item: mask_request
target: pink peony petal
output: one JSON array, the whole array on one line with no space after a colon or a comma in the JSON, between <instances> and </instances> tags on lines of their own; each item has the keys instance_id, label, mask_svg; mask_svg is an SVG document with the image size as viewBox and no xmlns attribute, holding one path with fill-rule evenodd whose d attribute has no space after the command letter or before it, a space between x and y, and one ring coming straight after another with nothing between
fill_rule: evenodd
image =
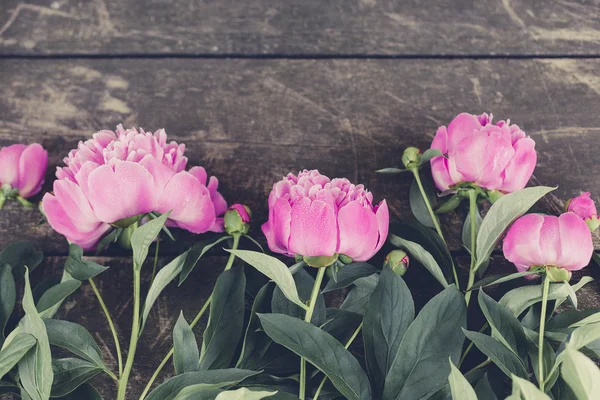
<instances>
[{"instance_id":1,"label":"pink peony petal","mask_svg":"<svg viewBox=\"0 0 600 400\"><path fill-rule=\"evenodd\" d=\"M543 215L543 223L540 232L540 237L539 241L540 245L540 249L543 259L541 265L554 265L559 266L558 262L561 256L561 238L558 217L555 216Z\"/></svg>"},{"instance_id":2,"label":"pink peony petal","mask_svg":"<svg viewBox=\"0 0 600 400\"><path fill-rule=\"evenodd\" d=\"M503 183L500 189L506 193L510 193L524 188L531 177L535 168L537 160L537 154L535 150L535 142L530 138L524 138L517 141L514 146L515 151L514 155L505 169Z\"/></svg>"},{"instance_id":3,"label":"pink peony petal","mask_svg":"<svg viewBox=\"0 0 600 400\"><path fill-rule=\"evenodd\" d=\"M338 253L347 255L355 261L366 261L372 257L378 243L379 235L379 230L378 221L374 212L370 209L364 207L357 201L352 201L340 209L338 213L339 237L339 244Z\"/></svg>"},{"instance_id":4,"label":"pink peony petal","mask_svg":"<svg viewBox=\"0 0 600 400\"><path fill-rule=\"evenodd\" d=\"M447 145L448 151L457 146L458 143L465 138L471 136L473 132L482 128L481 124L476 116L468 113L461 113L452 120L448 126L447 131Z\"/></svg>"},{"instance_id":5,"label":"pink peony petal","mask_svg":"<svg viewBox=\"0 0 600 400\"><path fill-rule=\"evenodd\" d=\"M376 212L376 216L378 223L378 233L379 231L378 243L374 251L374 254L378 252L387 240L389 228L389 211L388 206L386 200L383 200L378 206Z\"/></svg>"},{"instance_id":6,"label":"pink peony petal","mask_svg":"<svg viewBox=\"0 0 600 400\"><path fill-rule=\"evenodd\" d=\"M42 203L42 208L47 219L52 228L66 237L70 242L75 243L87 250L94 248L104 233L110 229L110 225L99 221L92 210L90 204L79 186L74 182L67 180L58 180L54 182L54 194L46 193L43 198Z\"/></svg>"},{"instance_id":7,"label":"pink peony petal","mask_svg":"<svg viewBox=\"0 0 600 400\"><path fill-rule=\"evenodd\" d=\"M155 184L158 190L162 191L169 181L176 173L173 169L159 161L150 154L148 154L139 162L152 176L154 178Z\"/></svg>"},{"instance_id":8,"label":"pink peony petal","mask_svg":"<svg viewBox=\"0 0 600 400\"><path fill-rule=\"evenodd\" d=\"M329 205L322 201L318 200L312 201L305 197L296 202L292 207L289 247L290 254L297 254L305 256L331 256L335 254L337 248L338 230L334 209Z\"/></svg>"},{"instance_id":9,"label":"pink peony petal","mask_svg":"<svg viewBox=\"0 0 600 400\"><path fill-rule=\"evenodd\" d=\"M558 217L559 232L560 238L560 257L555 265L566 269L570 271L574 271L579 270L587 266L590 262L593 252L593 244L590 230L585 222L579 217L575 213L567 212Z\"/></svg>"},{"instance_id":10,"label":"pink peony petal","mask_svg":"<svg viewBox=\"0 0 600 400\"><path fill-rule=\"evenodd\" d=\"M0 149L0 185L7 184L14 188L18 188L19 178L19 168L21 155L25 150L27 146L20 144L15 144Z\"/></svg>"},{"instance_id":11,"label":"pink peony petal","mask_svg":"<svg viewBox=\"0 0 600 400\"><path fill-rule=\"evenodd\" d=\"M217 191L218 187L218 179L212 175L209 180L207 187L209 191L214 207L216 215L223 215L228 207L226 202L222 195Z\"/></svg>"},{"instance_id":12,"label":"pink peony petal","mask_svg":"<svg viewBox=\"0 0 600 400\"><path fill-rule=\"evenodd\" d=\"M172 209L170 217L180 228L188 230L194 233L203 233L208 231L215 223L215 212L213 204L211 200L209 190L203 185L190 173L185 171L181 171L174 176L167 184L162 193L158 201L157 211L165 213Z\"/></svg>"},{"instance_id":13,"label":"pink peony petal","mask_svg":"<svg viewBox=\"0 0 600 400\"><path fill-rule=\"evenodd\" d=\"M544 220L544 216L537 214L528 214L518 219L509 229L503 242L503 252L506 259L515 264L520 271L526 270L535 265L544 265L545 259L540 246L540 233Z\"/></svg>"},{"instance_id":14,"label":"pink peony petal","mask_svg":"<svg viewBox=\"0 0 600 400\"><path fill-rule=\"evenodd\" d=\"M288 201L284 199L277 199L270 208L269 213L269 219L266 223L262 225L262 230L267 240L269 248L274 252L292 255L288 249L288 245L290 236L291 220L291 207Z\"/></svg>"},{"instance_id":15,"label":"pink peony petal","mask_svg":"<svg viewBox=\"0 0 600 400\"><path fill-rule=\"evenodd\" d=\"M133 162L116 160L114 168L108 165L102 165L89 174L87 193L94 212L102 222L113 223L119 220L150 212L155 210L156 200L159 194L152 176L142 165Z\"/></svg>"},{"instance_id":16,"label":"pink peony petal","mask_svg":"<svg viewBox=\"0 0 600 400\"><path fill-rule=\"evenodd\" d=\"M195 166L197 167L192 167L189 172L194 176L196 177L196 178L201 184L206 186L207 182L207 175L206 170L202 167Z\"/></svg>"},{"instance_id":17,"label":"pink peony petal","mask_svg":"<svg viewBox=\"0 0 600 400\"><path fill-rule=\"evenodd\" d=\"M19 195L25 198L28 198L36 194L41 190L48 163L48 152L40 145L36 143L26 148L21 155L19 165L19 181L18 185L19 189Z\"/></svg>"}]
</instances>

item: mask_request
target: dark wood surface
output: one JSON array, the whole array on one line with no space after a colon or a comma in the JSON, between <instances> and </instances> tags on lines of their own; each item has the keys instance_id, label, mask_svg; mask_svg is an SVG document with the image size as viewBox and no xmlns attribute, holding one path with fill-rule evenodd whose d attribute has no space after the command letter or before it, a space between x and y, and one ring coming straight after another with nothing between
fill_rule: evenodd
<instances>
[{"instance_id":1,"label":"dark wood surface","mask_svg":"<svg viewBox=\"0 0 600 400\"><path fill-rule=\"evenodd\" d=\"M531 184L559 186L541 205L558 213L567 199L587 190L600 201L600 77L600 4L596 1L383 1L379 0L270 2L266 1L150 1L0 0L0 147L16 142L40 142L48 149L50 165L43 191L51 191L54 169L70 149L99 129L113 129L118 123L153 130L164 127L171 139L186 143L190 165L202 165L220 180L220 188L229 202L246 202L255 213L254 236L263 241L260 226L267 216L266 199L273 183L289 171L313 167L330 176L344 176L366 185L378 199L387 198L394 218L410 218L408 195L410 176L378 177L374 170L399 164L402 150L410 144L427 149L438 126L449 122L458 112L493 112L497 120L510 118L536 140L539 161ZM131 383L133 395L139 392L171 342L170 331L181 308L190 319L208 296L225 259L217 256L207 259L181 289L172 284L158 302L142 342ZM39 277L59 274L67 251L67 241L41 222L40 212L9 204L0 212L0 249L15 240L32 240L49 256L36 273ZM111 267L98 281L124 339L129 334L131 314L131 270L127 253L114 248L97 261ZM107 363L114 363L111 337L91 291L86 284L62 307L61 317L84 324L107 351ZM413 270L406 276L414 296L422 304L439 289L424 271ZM178 231L177 242L161 246L161 262L166 262L200 238ZM458 238L463 214L443 217L453 252L463 254ZM600 308L600 289L595 282L582 291L580 305ZM107 400L113 398L114 388L105 380L96 382ZM509 264L496 260L492 271L512 271ZM596 249L600 249L600 235L594 235ZM582 274L599 274L592 266Z\"/></svg>"}]
</instances>

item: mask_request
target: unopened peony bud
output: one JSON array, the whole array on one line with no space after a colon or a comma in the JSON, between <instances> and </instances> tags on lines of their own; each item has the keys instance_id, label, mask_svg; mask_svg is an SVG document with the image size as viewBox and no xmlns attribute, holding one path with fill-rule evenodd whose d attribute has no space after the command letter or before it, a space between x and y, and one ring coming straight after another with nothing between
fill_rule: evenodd
<instances>
[{"instance_id":1,"label":"unopened peony bud","mask_svg":"<svg viewBox=\"0 0 600 400\"><path fill-rule=\"evenodd\" d=\"M228 234L232 235L237 234L246 234L249 232L251 219L252 214L250 210L247 206L240 204L233 204L228 210L225 214L224 219L224 224L225 230Z\"/></svg>"},{"instance_id":2,"label":"unopened peony bud","mask_svg":"<svg viewBox=\"0 0 600 400\"><path fill-rule=\"evenodd\" d=\"M16 144L9 146L0 148L0 210L6 199L15 199L24 205L31 207L31 203L27 202L26 199L38 193L41 189L46 171L48 155L41 145L37 144L33 144L28 146L21 144Z\"/></svg>"},{"instance_id":3,"label":"unopened peony bud","mask_svg":"<svg viewBox=\"0 0 600 400\"><path fill-rule=\"evenodd\" d=\"M571 272L563 268L553 266L549 266L551 267L548 267L546 272L549 279L553 282L567 282L570 280L571 276Z\"/></svg>"},{"instance_id":4,"label":"unopened peony bud","mask_svg":"<svg viewBox=\"0 0 600 400\"><path fill-rule=\"evenodd\" d=\"M594 231L600 227L600 220L597 213L596 207L594 202L591 198L589 192L586 192L568 201L566 207L566 212L573 212L585 221L591 231Z\"/></svg>"},{"instance_id":5,"label":"unopened peony bud","mask_svg":"<svg viewBox=\"0 0 600 400\"><path fill-rule=\"evenodd\" d=\"M397 275L402 276L407 272L409 264L409 258L406 252L399 250L392 250L386 257L384 261L384 267L390 267Z\"/></svg>"},{"instance_id":6,"label":"unopened peony bud","mask_svg":"<svg viewBox=\"0 0 600 400\"><path fill-rule=\"evenodd\" d=\"M420 161L421 157L421 153L419 149L415 147L409 147L404 150L403 154L401 159L403 164L407 168L412 168L417 167Z\"/></svg>"}]
</instances>

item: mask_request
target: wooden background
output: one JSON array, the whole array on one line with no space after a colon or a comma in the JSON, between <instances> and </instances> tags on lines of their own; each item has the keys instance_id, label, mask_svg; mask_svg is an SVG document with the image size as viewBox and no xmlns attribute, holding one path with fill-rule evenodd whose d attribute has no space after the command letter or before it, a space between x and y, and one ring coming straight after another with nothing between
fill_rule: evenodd
<instances>
[{"instance_id":1,"label":"wooden background","mask_svg":"<svg viewBox=\"0 0 600 400\"><path fill-rule=\"evenodd\" d=\"M599 1L533 0L414 0L256 1L138 0L0 0L0 146L18 142L39 142L49 151L50 165L43 191L51 190L55 168L70 149L99 129L112 129L119 123L151 130L165 127L170 139L186 143L190 165L202 165L220 180L220 188L229 202L245 202L255 212L255 237L262 239L259 227L267 215L266 198L273 183L289 171L313 167L332 177L343 176L365 184L378 199L387 198L394 217L410 218L407 196L410 177L378 177L374 170L398 164L403 148L412 145L427 149L438 126L446 124L459 112L493 112L496 120L509 118L535 139L539 161L531 183L560 186L543 204L558 212L567 199L587 190L600 201L600 5ZM139 351L131 383L131 394L139 394L145 382L171 344L170 331L181 308L190 319L207 298L224 260L216 255L207 259L182 288L169 287L157 304ZM59 274L65 258L68 243L46 225L38 226L41 214L9 203L0 213L0 248L15 240L32 239L48 256L37 274ZM113 249L97 261L111 267L100 279L101 288L126 345L131 321L131 267L126 252ZM106 350L108 364L114 365L112 341L90 288L86 285L63 306L61 317L85 325ZM437 289L422 271L411 270L413 294L429 298ZM169 260L199 238L180 233L181 243L162 246L161 264ZM582 292L582 306L600 306L600 287L592 283ZM448 235L456 234L461 223L455 215L444 218ZM114 397L114 388L105 378L99 388L108 400ZM462 255L457 239L451 249ZM593 266L583 274L599 275ZM512 268L496 263L495 270Z\"/></svg>"}]
</instances>

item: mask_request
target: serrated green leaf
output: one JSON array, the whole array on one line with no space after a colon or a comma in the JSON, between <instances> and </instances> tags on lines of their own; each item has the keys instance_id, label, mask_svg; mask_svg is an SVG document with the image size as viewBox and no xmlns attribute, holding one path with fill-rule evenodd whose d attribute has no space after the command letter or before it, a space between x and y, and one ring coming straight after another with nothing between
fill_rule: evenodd
<instances>
[{"instance_id":1,"label":"serrated green leaf","mask_svg":"<svg viewBox=\"0 0 600 400\"><path fill-rule=\"evenodd\" d=\"M199 364L199 351L195 335L181 312L173 331L174 352L173 359L175 374L179 375L183 373L197 371Z\"/></svg>"},{"instance_id":2,"label":"serrated green leaf","mask_svg":"<svg viewBox=\"0 0 600 400\"><path fill-rule=\"evenodd\" d=\"M276 342L291 350L307 360L325 373L334 385L347 399L356 400L364 400L371 399L371 390L367 376L354 356L340 343L332 336L310 323L282 314L259 314L261 323L266 333Z\"/></svg>"},{"instance_id":3,"label":"serrated green leaf","mask_svg":"<svg viewBox=\"0 0 600 400\"><path fill-rule=\"evenodd\" d=\"M226 250L235 255L256 269L268 278L276 283L287 299L304 309L308 307L300 300L298 293L293 277L287 266L282 262L276 258L262 253L244 250Z\"/></svg>"},{"instance_id":4,"label":"serrated green leaf","mask_svg":"<svg viewBox=\"0 0 600 400\"><path fill-rule=\"evenodd\" d=\"M555 189L550 187L538 186L523 189L503 196L493 204L483 220L478 232L476 248L476 261L475 270L482 266L488 259L496 245L506 230L516 219L524 214L539 200L544 196Z\"/></svg>"}]
</instances>

